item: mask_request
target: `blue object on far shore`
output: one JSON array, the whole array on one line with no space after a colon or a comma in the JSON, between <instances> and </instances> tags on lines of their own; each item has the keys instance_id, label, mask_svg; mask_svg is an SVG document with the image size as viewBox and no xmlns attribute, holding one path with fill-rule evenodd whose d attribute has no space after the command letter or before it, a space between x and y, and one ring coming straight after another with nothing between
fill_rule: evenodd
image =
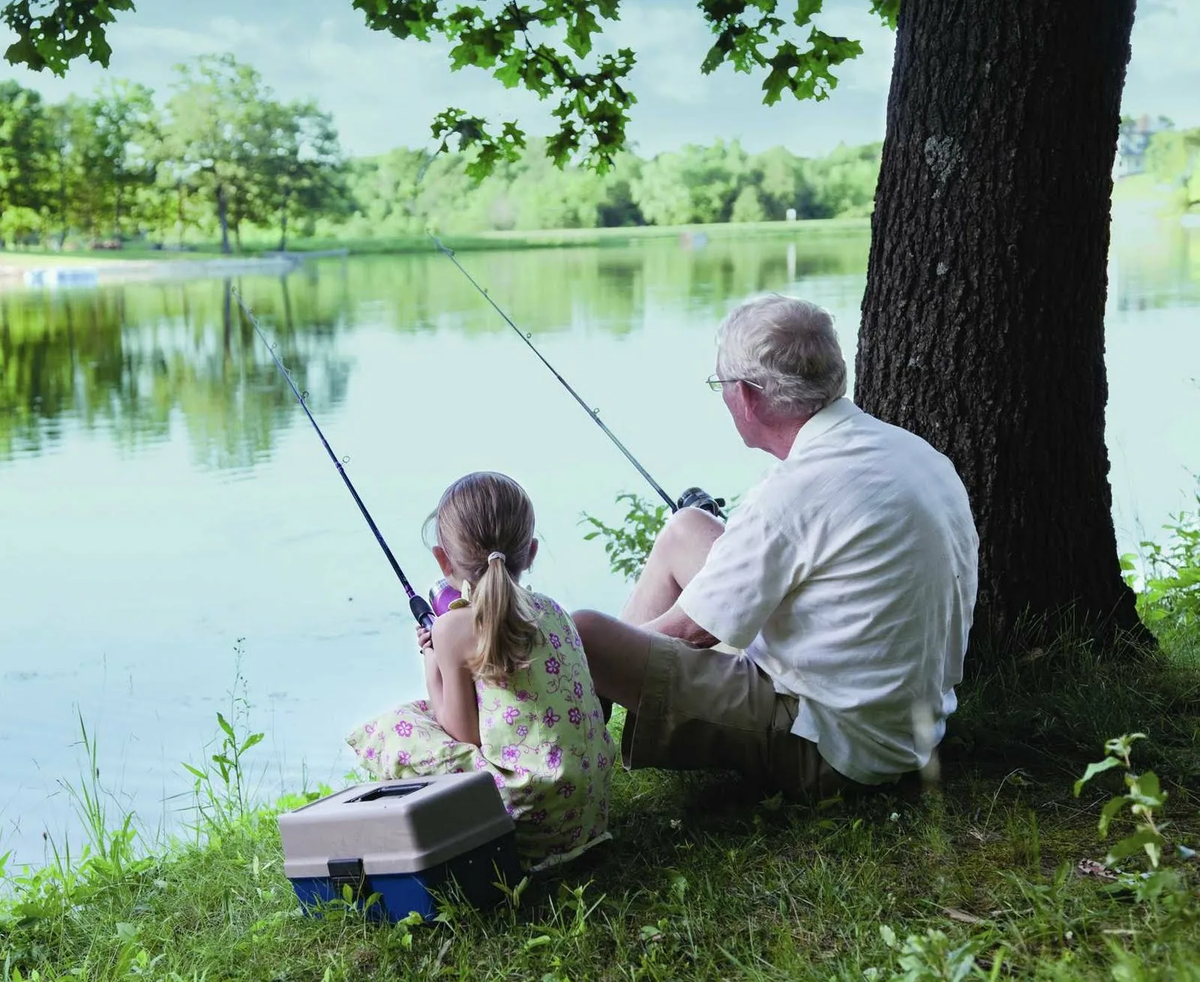
<instances>
[{"instance_id":1,"label":"blue object on far shore","mask_svg":"<svg viewBox=\"0 0 1200 982\"><path fill-rule=\"evenodd\" d=\"M29 287L48 286L96 286L99 281L99 274L95 268L87 267L53 267L46 269L29 269L24 274L24 284Z\"/></svg>"}]
</instances>

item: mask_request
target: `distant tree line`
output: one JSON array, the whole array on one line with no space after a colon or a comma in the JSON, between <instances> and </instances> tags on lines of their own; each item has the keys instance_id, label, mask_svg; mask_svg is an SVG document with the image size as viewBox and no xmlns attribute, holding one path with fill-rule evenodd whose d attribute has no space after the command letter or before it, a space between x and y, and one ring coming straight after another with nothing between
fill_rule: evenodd
<instances>
[{"instance_id":1,"label":"distant tree line","mask_svg":"<svg viewBox=\"0 0 1200 982\"><path fill-rule=\"evenodd\" d=\"M218 233L226 253L246 225L278 229L283 247L290 221L308 222L313 214L349 213L343 160L332 118L311 101L279 103L254 69L226 56L206 56L179 68L179 81L161 107L147 86L109 79L90 99L72 97L58 104L46 104L38 93L10 81L0 82L0 241L60 246L69 235L79 235L94 243L144 237L161 242L195 228Z\"/></svg>"},{"instance_id":2,"label":"distant tree line","mask_svg":"<svg viewBox=\"0 0 1200 982\"><path fill-rule=\"evenodd\" d=\"M1200 127L1181 130L1168 129L1156 133L1149 139L1145 153L1145 170L1159 182L1169 187L1176 202L1185 210L1200 206Z\"/></svg>"},{"instance_id":3,"label":"distant tree line","mask_svg":"<svg viewBox=\"0 0 1200 982\"><path fill-rule=\"evenodd\" d=\"M838 148L823 158L800 158L780 146L752 156L735 141L706 146L691 145L644 160L629 152L619 155L612 170L603 176L581 169L554 167L537 141L531 141L519 161L499 165L494 174L476 185L465 173L466 160L460 154L442 154L430 160L423 151L400 149L350 162L346 172L355 213L341 225L347 235L357 238L415 235L431 225L455 232L728 222L751 222L797 218L863 217L870 214L880 159L881 144Z\"/></svg>"},{"instance_id":4,"label":"distant tree line","mask_svg":"<svg viewBox=\"0 0 1200 982\"><path fill-rule=\"evenodd\" d=\"M373 157L346 159L331 117L312 101L279 102L255 69L228 56L209 55L177 68L178 78L164 101L144 85L108 79L91 98L72 97L56 105L12 81L0 82L0 244L59 248L79 240L101 247L133 240L167 246L217 238L224 252L240 249L245 231L260 241L268 233L285 249L290 235L343 239L408 237L431 227L455 233L515 230L866 216L871 210L882 144L838 148L823 158L799 158L780 146L752 156L736 141L686 147L645 160L626 152L607 174L553 167L538 144L479 183L467 175L467 156L401 148Z\"/></svg>"}]
</instances>

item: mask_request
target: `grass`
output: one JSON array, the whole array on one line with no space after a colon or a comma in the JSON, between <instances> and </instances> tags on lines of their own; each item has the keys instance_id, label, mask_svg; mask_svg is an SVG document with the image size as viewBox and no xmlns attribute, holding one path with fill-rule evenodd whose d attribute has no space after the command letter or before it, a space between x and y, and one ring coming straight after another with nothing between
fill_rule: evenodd
<instances>
[{"instance_id":1,"label":"grass","mask_svg":"<svg viewBox=\"0 0 1200 982\"><path fill-rule=\"evenodd\" d=\"M319 918L302 916L284 872L275 815L316 795L297 794L265 809L246 804L246 760L254 742L242 713L221 718L222 749L196 775L197 825L187 839L138 851L125 816L110 829L94 777L76 794L93 839L84 854L37 871L7 872L9 900L0 905L0 979L355 979L725 979L1200 978L1200 906L1195 869L1183 890L1141 902L1111 892L1109 880L1081 871L1080 861L1105 859L1096 824L1106 791L1121 786L1113 774L1100 775L1076 799L1070 786L1111 735L1149 727L1150 740L1136 745L1134 764L1155 767L1167 790L1167 839L1195 844L1200 835L1198 639L1175 636L1164 655L1117 662L1067 640L1039 657L1012 658L991 674L963 686L963 705L942 748L942 780L935 786L862 799L800 806L766 798L718 775L617 772L614 788L613 842L574 867L537 882L492 911L475 911L445 897L438 925L373 925L352 908L334 908Z\"/></svg>"},{"instance_id":2,"label":"grass","mask_svg":"<svg viewBox=\"0 0 1200 982\"><path fill-rule=\"evenodd\" d=\"M200 260L229 258L214 250L181 252L177 250L156 250L145 247L130 247L120 250L108 250L65 252L38 249L20 250L7 249L0 252L0 267L44 268L48 265L59 266L85 267L117 262Z\"/></svg>"},{"instance_id":3,"label":"grass","mask_svg":"<svg viewBox=\"0 0 1200 982\"><path fill-rule=\"evenodd\" d=\"M850 232L870 232L870 219L823 219L790 222L776 221L753 223L721 223L672 226L644 226L524 231L495 231L461 235L451 233L440 236L444 243L458 251L578 247L622 247L657 239L676 239L686 234L695 235L702 234L713 240L735 238L839 234ZM358 240L316 239L300 241L289 247L296 251L348 248L351 254L421 252L428 251L432 245L427 235Z\"/></svg>"}]
</instances>

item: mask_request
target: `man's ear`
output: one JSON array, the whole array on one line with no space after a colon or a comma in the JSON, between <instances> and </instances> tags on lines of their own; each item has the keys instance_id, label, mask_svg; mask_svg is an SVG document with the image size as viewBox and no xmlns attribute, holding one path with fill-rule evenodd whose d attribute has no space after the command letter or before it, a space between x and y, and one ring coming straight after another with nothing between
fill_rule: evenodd
<instances>
[{"instance_id":1,"label":"man's ear","mask_svg":"<svg viewBox=\"0 0 1200 982\"><path fill-rule=\"evenodd\" d=\"M740 381L736 383L735 393L743 418L757 418L762 404L762 391L744 382Z\"/></svg>"},{"instance_id":2,"label":"man's ear","mask_svg":"<svg viewBox=\"0 0 1200 982\"><path fill-rule=\"evenodd\" d=\"M446 552L441 546L436 545L432 547L432 553L440 568L444 576L449 579L453 577L453 567Z\"/></svg>"}]
</instances>

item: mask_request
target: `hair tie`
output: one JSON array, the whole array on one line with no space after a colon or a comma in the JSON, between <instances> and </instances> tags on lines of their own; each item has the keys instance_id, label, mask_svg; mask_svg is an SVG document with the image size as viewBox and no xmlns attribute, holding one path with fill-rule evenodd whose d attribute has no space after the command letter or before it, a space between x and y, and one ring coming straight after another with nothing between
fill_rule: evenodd
<instances>
[{"instance_id":1,"label":"hair tie","mask_svg":"<svg viewBox=\"0 0 1200 982\"><path fill-rule=\"evenodd\" d=\"M503 563L506 563L506 558L503 552L493 551L489 555L487 560L489 564L498 559Z\"/></svg>"}]
</instances>

